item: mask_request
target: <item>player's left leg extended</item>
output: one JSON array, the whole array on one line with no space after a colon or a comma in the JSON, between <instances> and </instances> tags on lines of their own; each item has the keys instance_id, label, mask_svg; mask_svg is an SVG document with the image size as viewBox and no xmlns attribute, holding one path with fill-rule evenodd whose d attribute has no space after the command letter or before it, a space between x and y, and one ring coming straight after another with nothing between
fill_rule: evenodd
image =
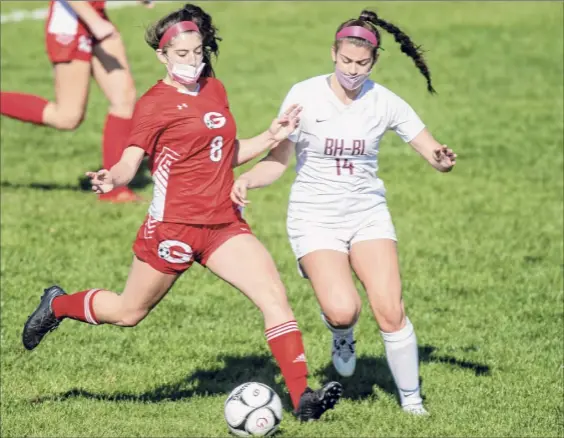
<instances>
[{"instance_id":1,"label":"player's left leg extended","mask_svg":"<svg viewBox=\"0 0 564 438\"><path fill-rule=\"evenodd\" d=\"M105 123L103 135L103 167L109 169L119 161L127 142L131 127L131 121L136 99L136 90L129 66L123 41L118 33L93 46L92 70L93 75L109 102L109 110ZM114 202L128 202L141 200L128 187L121 187L109 193L100 195L98 199Z\"/></svg>"},{"instance_id":2,"label":"player's left leg extended","mask_svg":"<svg viewBox=\"0 0 564 438\"><path fill-rule=\"evenodd\" d=\"M325 411L334 407L342 392L342 386L336 382L331 382L315 392L307 387L307 366L301 333L287 299L285 290L271 255L254 235L246 233L232 236L213 251L206 260L202 261L212 272L244 293L263 313L266 337L272 353L279 365L289 391L296 414L301 421L317 420Z\"/></svg>"},{"instance_id":3,"label":"player's left leg extended","mask_svg":"<svg viewBox=\"0 0 564 438\"><path fill-rule=\"evenodd\" d=\"M350 256L352 267L365 287L373 313L379 325L384 342L388 363L398 389L402 408L408 412L421 415L428 414L423 407L419 384L418 355L417 341L413 326L405 314L402 296L400 273L396 242L391 239L372 239L354 243L351 247Z\"/></svg>"},{"instance_id":4,"label":"player's left leg extended","mask_svg":"<svg viewBox=\"0 0 564 438\"><path fill-rule=\"evenodd\" d=\"M91 289L79 292L68 294L59 286L52 286L46 289L36 309L29 317L24 327L22 339L25 348L29 350L36 348L46 334L58 327L62 320L68 318L94 325L105 324L111 324L124 327L133 327L146 317L171 288L179 275L160 272L144 261L134 257L130 272L123 293L119 294L105 289Z\"/></svg>"}]
</instances>

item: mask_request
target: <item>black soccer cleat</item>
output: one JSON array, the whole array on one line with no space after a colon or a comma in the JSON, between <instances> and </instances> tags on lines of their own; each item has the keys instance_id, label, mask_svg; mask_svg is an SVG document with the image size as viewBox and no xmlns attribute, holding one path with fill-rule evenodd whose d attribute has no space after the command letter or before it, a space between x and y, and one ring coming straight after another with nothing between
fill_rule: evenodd
<instances>
[{"instance_id":1,"label":"black soccer cleat","mask_svg":"<svg viewBox=\"0 0 564 438\"><path fill-rule=\"evenodd\" d=\"M295 413L296 417L301 421L311 421L319 419L328 409L333 409L336 404L343 393L343 389L341 384L337 382L329 382L321 388L315 391L307 387L301 397L298 408Z\"/></svg>"},{"instance_id":2,"label":"black soccer cleat","mask_svg":"<svg viewBox=\"0 0 564 438\"><path fill-rule=\"evenodd\" d=\"M52 300L57 296L66 295L65 291L57 285L45 289L38 307L28 318L23 330L22 339L24 347L28 350L34 349L41 341L46 334L51 331L56 329L59 325L61 320L56 318L52 310L51 305Z\"/></svg>"}]
</instances>

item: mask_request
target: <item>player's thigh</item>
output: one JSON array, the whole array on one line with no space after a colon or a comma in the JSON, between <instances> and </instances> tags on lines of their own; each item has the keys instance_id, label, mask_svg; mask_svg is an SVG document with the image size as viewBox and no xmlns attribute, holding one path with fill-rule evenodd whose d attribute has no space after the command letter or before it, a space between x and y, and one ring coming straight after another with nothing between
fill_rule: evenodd
<instances>
[{"instance_id":1,"label":"player's thigh","mask_svg":"<svg viewBox=\"0 0 564 438\"><path fill-rule=\"evenodd\" d=\"M110 103L110 111L114 114L121 117L128 118L132 116L136 98L136 92L134 83L129 66L123 41L120 35L117 34L94 45L92 62L93 74L96 81Z\"/></svg>"},{"instance_id":2,"label":"player's thigh","mask_svg":"<svg viewBox=\"0 0 564 438\"><path fill-rule=\"evenodd\" d=\"M320 249L308 253L299 259L299 263L310 281L322 310L329 321L336 326L347 326L355 322L361 309L361 301L353 280L348 254L342 251L324 249Z\"/></svg>"},{"instance_id":3,"label":"player's thigh","mask_svg":"<svg viewBox=\"0 0 564 438\"><path fill-rule=\"evenodd\" d=\"M157 305L175 283L179 275L175 274L164 273L156 269L149 264L141 260L134 256L127 281L123 293L121 294L124 308L129 308L133 310L150 310Z\"/></svg>"},{"instance_id":4,"label":"player's thigh","mask_svg":"<svg viewBox=\"0 0 564 438\"><path fill-rule=\"evenodd\" d=\"M54 64L55 87L56 105L53 112L53 117L58 118L54 123L59 122L62 128L70 129L74 129L83 119L87 103L91 70L91 65L88 61L74 59L69 62L63 62ZM45 121L49 124L49 119Z\"/></svg>"},{"instance_id":5,"label":"player's thigh","mask_svg":"<svg viewBox=\"0 0 564 438\"><path fill-rule=\"evenodd\" d=\"M187 240L190 228L180 224L169 224L154 220L151 216L147 215L146 219L139 229L132 248L135 255L127 282L122 294L123 306L136 310L150 310L158 303L182 273L189 269L193 262L193 257L190 245L176 239L178 235L180 239Z\"/></svg>"},{"instance_id":6,"label":"player's thigh","mask_svg":"<svg viewBox=\"0 0 564 438\"><path fill-rule=\"evenodd\" d=\"M402 324L404 317L399 261L396 241L391 239L372 239L355 242L351 247L350 256L352 267L365 287L371 307L381 327L384 331L397 329Z\"/></svg>"},{"instance_id":7,"label":"player's thigh","mask_svg":"<svg viewBox=\"0 0 564 438\"><path fill-rule=\"evenodd\" d=\"M177 276L160 272L135 256L123 292L119 295L105 291L95 295L93 304L96 315L102 316L103 320L122 326L131 327L137 325L165 295L175 282Z\"/></svg>"},{"instance_id":8,"label":"player's thigh","mask_svg":"<svg viewBox=\"0 0 564 438\"><path fill-rule=\"evenodd\" d=\"M206 267L218 276L238 289L248 297L262 312L271 311L287 313L289 309L285 289L273 259L262 243L253 234L245 233L232 236L211 253L205 263Z\"/></svg>"}]
</instances>

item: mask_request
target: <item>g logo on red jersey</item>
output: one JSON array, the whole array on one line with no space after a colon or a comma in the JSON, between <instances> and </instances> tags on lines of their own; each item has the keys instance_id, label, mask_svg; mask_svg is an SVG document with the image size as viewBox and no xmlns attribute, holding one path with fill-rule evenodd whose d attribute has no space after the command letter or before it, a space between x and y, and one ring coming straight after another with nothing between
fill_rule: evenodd
<instances>
[{"instance_id":1,"label":"g logo on red jersey","mask_svg":"<svg viewBox=\"0 0 564 438\"><path fill-rule=\"evenodd\" d=\"M183 242L176 240L166 240L159 243L158 250L158 256L162 259L170 263L180 264L183 263L188 263L192 259L193 253L192 248L187 244Z\"/></svg>"},{"instance_id":2,"label":"g logo on red jersey","mask_svg":"<svg viewBox=\"0 0 564 438\"><path fill-rule=\"evenodd\" d=\"M222 127L226 124L226 118L221 113L215 112L209 112L205 114L203 119L206 126L210 129L218 129Z\"/></svg>"}]
</instances>

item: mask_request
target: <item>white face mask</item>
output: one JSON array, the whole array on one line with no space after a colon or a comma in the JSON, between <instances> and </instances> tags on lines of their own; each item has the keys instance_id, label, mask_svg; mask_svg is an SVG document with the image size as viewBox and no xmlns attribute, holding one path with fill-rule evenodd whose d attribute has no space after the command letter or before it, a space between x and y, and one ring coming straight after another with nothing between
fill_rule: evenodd
<instances>
[{"instance_id":1,"label":"white face mask","mask_svg":"<svg viewBox=\"0 0 564 438\"><path fill-rule=\"evenodd\" d=\"M197 68L191 65L185 64L174 63L173 65L167 64L167 69L169 74L173 80L181 84L185 85L189 85L197 82L206 64L202 62Z\"/></svg>"}]
</instances>

